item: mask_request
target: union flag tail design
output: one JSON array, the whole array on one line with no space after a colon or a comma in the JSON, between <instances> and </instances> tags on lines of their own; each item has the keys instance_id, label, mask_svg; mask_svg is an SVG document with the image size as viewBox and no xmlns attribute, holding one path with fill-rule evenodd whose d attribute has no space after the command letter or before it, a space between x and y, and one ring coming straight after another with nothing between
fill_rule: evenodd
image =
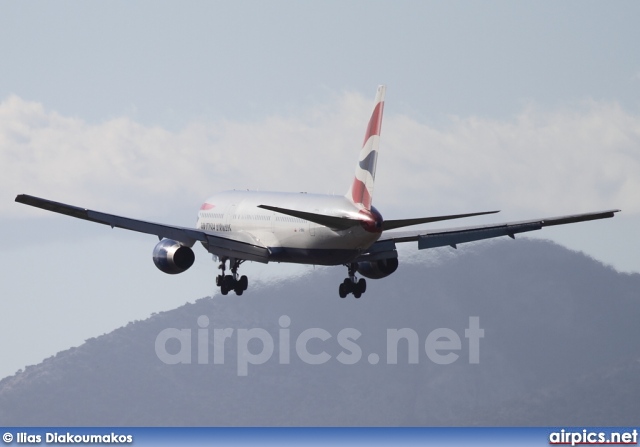
<instances>
[{"instance_id":1,"label":"union flag tail design","mask_svg":"<svg viewBox=\"0 0 640 447\"><path fill-rule=\"evenodd\" d=\"M358 165L356 167L355 176L350 190L346 196L356 204L361 206L367 210L371 210L371 205L374 186L375 175L380 135L384 104L385 86L382 85L378 87L373 111L368 124L362 148L360 152Z\"/></svg>"}]
</instances>

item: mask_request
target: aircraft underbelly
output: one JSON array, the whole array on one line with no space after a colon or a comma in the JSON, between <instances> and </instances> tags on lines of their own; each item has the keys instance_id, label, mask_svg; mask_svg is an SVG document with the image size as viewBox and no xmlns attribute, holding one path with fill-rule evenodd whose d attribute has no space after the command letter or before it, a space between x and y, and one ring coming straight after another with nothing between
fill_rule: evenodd
<instances>
[{"instance_id":1,"label":"aircraft underbelly","mask_svg":"<svg viewBox=\"0 0 640 447\"><path fill-rule=\"evenodd\" d=\"M285 231L278 235L278 243L269 246L270 255L269 261L322 265L339 265L350 262L371 246L378 238L378 234L368 233L361 229L351 230L347 232L337 233L325 228L318 228L313 236L308 233L293 235Z\"/></svg>"},{"instance_id":2,"label":"aircraft underbelly","mask_svg":"<svg viewBox=\"0 0 640 447\"><path fill-rule=\"evenodd\" d=\"M351 262L361 254L361 250L345 249L308 249L288 247L269 247L270 252L269 259L270 262L278 262L320 265L339 265Z\"/></svg>"}]
</instances>

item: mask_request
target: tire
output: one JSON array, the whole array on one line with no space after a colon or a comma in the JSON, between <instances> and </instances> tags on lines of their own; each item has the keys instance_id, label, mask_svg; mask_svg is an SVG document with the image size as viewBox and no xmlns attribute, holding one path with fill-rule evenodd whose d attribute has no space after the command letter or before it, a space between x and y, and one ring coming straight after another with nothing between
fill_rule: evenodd
<instances>
[{"instance_id":1,"label":"tire","mask_svg":"<svg viewBox=\"0 0 640 447\"><path fill-rule=\"evenodd\" d=\"M361 296L361 292L358 290L357 290L353 292L353 294L356 299L359 299Z\"/></svg>"},{"instance_id":2,"label":"tire","mask_svg":"<svg viewBox=\"0 0 640 447\"><path fill-rule=\"evenodd\" d=\"M238 284L235 289L234 289L237 296L241 296L243 294L244 290L244 289L241 288L239 284Z\"/></svg>"},{"instance_id":3,"label":"tire","mask_svg":"<svg viewBox=\"0 0 640 447\"><path fill-rule=\"evenodd\" d=\"M358 290L360 294L364 294L366 290L366 280L363 278L362 278L358 281L357 286L357 290Z\"/></svg>"},{"instance_id":4,"label":"tire","mask_svg":"<svg viewBox=\"0 0 640 447\"><path fill-rule=\"evenodd\" d=\"M239 284L243 291L248 289L248 277L245 275L244 275L240 277Z\"/></svg>"},{"instance_id":5,"label":"tire","mask_svg":"<svg viewBox=\"0 0 640 447\"><path fill-rule=\"evenodd\" d=\"M345 284L343 283L341 283L339 287L339 294L340 298L346 298L347 294L347 292L345 289Z\"/></svg>"}]
</instances>

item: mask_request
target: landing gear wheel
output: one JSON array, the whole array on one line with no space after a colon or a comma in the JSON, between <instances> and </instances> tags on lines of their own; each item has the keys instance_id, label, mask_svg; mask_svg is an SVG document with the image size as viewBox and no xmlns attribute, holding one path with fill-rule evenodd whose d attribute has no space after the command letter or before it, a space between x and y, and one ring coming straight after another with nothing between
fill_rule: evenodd
<instances>
[{"instance_id":1,"label":"landing gear wheel","mask_svg":"<svg viewBox=\"0 0 640 447\"><path fill-rule=\"evenodd\" d=\"M363 278L357 279L356 274L358 270L358 264L356 263L344 264L348 269L348 277L343 280L339 287L339 296L344 299L348 294L352 293L356 299L360 298L366 290L366 280Z\"/></svg>"},{"instance_id":2,"label":"landing gear wheel","mask_svg":"<svg viewBox=\"0 0 640 447\"><path fill-rule=\"evenodd\" d=\"M237 282L234 289L237 296L241 296L243 294L244 290L241 286L239 282Z\"/></svg>"},{"instance_id":3,"label":"landing gear wheel","mask_svg":"<svg viewBox=\"0 0 640 447\"><path fill-rule=\"evenodd\" d=\"M248 279L246 275L242 275L244 276L241 276L238 282L242 290L242 291L247 290L248 286ZM239 296L241 294L240 292Z\"/></svg>"},{"instance_id":4,"label":"landing gear wheel","mask_svg":"<svg viewBox=\"0 0 640 447\"><path fill-rule=\"evenodd\" d=\"M231 275L225 275L222 280L221 289L221 291L223 295L227 295L229 291L230 291L234 290L234 286L235 286L233 278Z\"/></svg>"},{"instance_id":5,"label":"landing gear wheel","mask_svg":"<svg viewBox=\"0 0 640 447\"><path fill-rule=\"evenodd\" d=\"M356 286L356 290L360 293L358 294L364 294L366 290L366 280L363 278L362 278L357 282Z\"/></svg>"}]
</instances>

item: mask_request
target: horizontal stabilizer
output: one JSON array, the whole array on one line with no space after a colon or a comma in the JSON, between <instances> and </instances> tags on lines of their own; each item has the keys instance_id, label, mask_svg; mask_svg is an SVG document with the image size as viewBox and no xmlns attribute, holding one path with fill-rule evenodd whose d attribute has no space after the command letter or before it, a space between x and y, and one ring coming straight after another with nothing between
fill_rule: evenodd
<instances>
[{"instance_id":1,"label":"horizontal stabilizer","mask_svg":"<svg viewBox=\"0 0 640 447\"><path fill-rule=\"evenodd\" d=\"M439 221L456 219L482 215L498 213L500 211L490 211L486 212L482 212L462 214L441 216L408 219L392 220L387 220L383 222L383 231L395 229L415 225Z\"/></svg>"},{"instance_id":2,"label":"horizontal stabilizer","mask_svg":"<svg viewBox=\"0 0 640 447\"><path fill-rule=\"evenodd\" d=\"M322 225L335 230L344 230L361 225L361 220L354 219L343 217L332 216L295 210L288 209L265 205L259 205L258 208L266 209L275 212L310 221L320 225Z\"/></svg>"}]
</instances>

